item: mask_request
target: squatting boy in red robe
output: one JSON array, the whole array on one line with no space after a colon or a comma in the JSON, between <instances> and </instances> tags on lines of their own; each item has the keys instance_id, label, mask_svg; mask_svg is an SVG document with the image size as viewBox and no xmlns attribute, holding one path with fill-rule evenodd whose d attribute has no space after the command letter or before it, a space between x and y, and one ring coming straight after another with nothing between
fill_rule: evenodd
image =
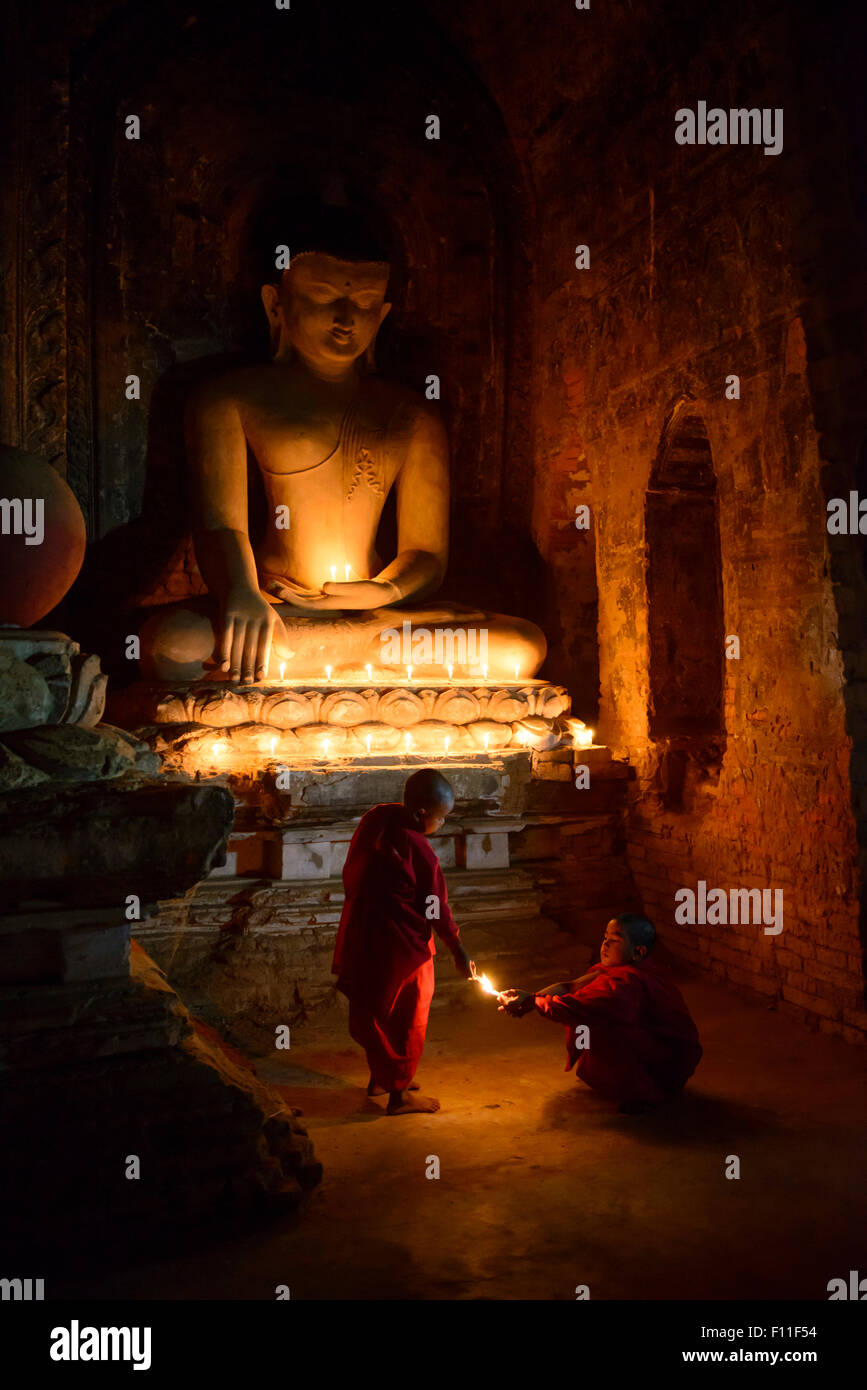
<instances>
[{"instance_id":1,"label":"squatting boy in red robe","mask_svg":"<svg viewBox=\"0 0 867 1390\"><path fill-rule=\"evenodd\" d=\"M655 941L655 929L647 919L633 914L622 914L608 922L600 953L600 964L575 981L553 985L535 995L516 990L503 991L500 1010L519 1018L533 1010L567 1027L567 1071L577 1062L576 1073L580 1079L628 1113L644 1111L679 1093L703 1056L697 1031L680 991L647 957ZM586 1025L585 1046L579 1046L578 1030Z\"/></svg>"},{"instance_id":2,"label":"squatting boy in red robe","mask_svg":"<svg viewBox=\"0 0 867 1390\"><path fill-rule=\"evenodd\" d=\"M343 872L345 897L332 968L338 977L337 986L350 1000L349 1033L366 1051L370 1072L369 1095L389 1094L387 1114L432 1113L440 1108L438 1100L418 1094L413 1078L423 1050L429 1010L434 988L434 930L453 955L458 972L469 979L475 971L448 906L446 883L435 852L425 838L438 831L455 804L450 783L434 769L422 769L406 780L403 803L379 804L363 816L351 842Z\"/></svg>"}]
</instances>

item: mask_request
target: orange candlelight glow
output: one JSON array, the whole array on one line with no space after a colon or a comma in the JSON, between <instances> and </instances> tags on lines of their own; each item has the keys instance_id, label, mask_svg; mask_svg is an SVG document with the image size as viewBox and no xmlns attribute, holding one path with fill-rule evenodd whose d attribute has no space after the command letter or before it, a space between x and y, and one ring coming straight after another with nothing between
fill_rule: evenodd
<instances>
[{"instance_id":1,"label":"orange candlelight glow","mask_svg":"<svg viewBox=\"0 0 867 1390\"><path fill-rule=\"evenodd\" d=\"M412 748L413 742L411 734L407 732L405 735L405 749L407 753L411 752Z\"/></svg>"},{"instance_id":2,"label":"orange candlelight glow","mask_svg":"<svg viewBox=\"0 0 867 1390\"><path fill-rule=\"evenodd\" d=\"M337 567L333 565L330 568L331 581L335 583L336 579Z\"/></svg>"},{"instance_id":3,"label":"orange candlelight glow","mask_svg":"<svg viewBox=\"0 0 867 1390\"><path fill-rule=\"evenodd\" d=\"M448 665L447 668L448 678L451 682L453 675L453 665Z\"/></svg>"},{"instance_id":4,"label":"orange candlelight glow","mask_svg":"<svg viewBox=\"0 0 867 1390\"><path fill-rule=\"evenodd\" d=\"M484 749L486 753L488 750L490 736L488 732L483 735Z\"/></svg>"},{"instance_id":5,"label":"orange candlelight glow","mask_svg":"<svg viewBox=\"0 0 867 1390\"><path fill-rule=\"evenodd\" d=\"M285 678L286 662L282 661L279 668L281 682Z\"/></svg>"},{"instance_id":6,"label":"orange candlelight glow","mask_svg":"<svg viewBox=\"0 0 867 1390\"><path fill-rule=\"evenodd\" d=\"M331 680L332 666L326 665L325 669L326 679L329 683Z\"/></svg>"},{"instance_id":7,"label":"orange candlelight glow","mask_svg":"<svg viewBox=\"0 0 867 1390\"><path fill-rule=\"evenodd\" d=\"M444 740L445 748L445 752L446 756L449 752L450 744L450 736L446 735Z\"/></svg>"},{"instance_id":8,"label":"orange candlelight glow","mask_svg":"<svg viewBox=\"0 0 867 1390\"><path fill-rule=\"evenodd\" d=\"M277 745L277 736L273 736L270 741L270 753L272 757L275 753Z\"/></svg>"},{"instance_id":9,"label":"orange candlelight glow","mask_svg":"<svg viewBox=\"0 0 867 1390\"><path fill-rule=\"evenodd\" d=\"M367 733L365 740L367 753L370 754L371 748L371 735Z\"/></svg>"},{"instance_id":10,"label":"orange candlelight glow","mask_svg":"<svg viewBox=\"0 0 867 1390\"><path fill-rule=\"evenodd\" d=\"M368 681L372 681L372 664L367 664L365 668L366 670Z\"/></svg>"},{"instance_id":11,"label":"orange candlelight glow","mask_svg":"<svg viewBox=\"0 0 867 1390\"><path fill-rule=\"evenodd\" d=\"M476 975L472 977L476 983L479 983L483 991L487 994L500 998L500 993L492 983L487 975L484 974L480 976Z\"/></svg>"},{"instance_id":12,"label":"orange candlelight glow","mask_svg":"<svg viewBox=\"0 0 867 1390\"><path fill-rule=\"evenodd\" d=\"M351 568L349 564L345 564L344 567L345 577L345 581L349 583L350 573Z\"/></svg>"},{"instance_id":13,"label":"orange candlelight glow","mask_svg":"<svg viewBox=\"0 0 867 1390\"><path fill-rule=\"evenodd\" d=\"M325 757L328 757L330 752L330 739L325 738L323 742L323 750Z\"/></svg>"}]
</instances>

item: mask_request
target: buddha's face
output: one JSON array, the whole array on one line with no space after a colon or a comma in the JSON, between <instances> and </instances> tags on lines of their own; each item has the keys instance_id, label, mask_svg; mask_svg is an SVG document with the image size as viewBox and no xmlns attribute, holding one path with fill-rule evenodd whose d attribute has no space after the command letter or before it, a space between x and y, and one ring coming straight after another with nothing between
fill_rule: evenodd
<instances>
[{"instance_id":1,"label":"buddha's face","mask_svg":"<svg viewBox=\"0 0 867 1390\"><path fill-rule=\"evenodd\" d=\"M391 306L385 302L389 270L385 263L346 262L319 252L301 256L283 273L279 287L263 286L263 301L273 327L279 327L279 345L290 344L308 360L330 366L349 365L366 352Z\"/></svg>"}]
</instances>

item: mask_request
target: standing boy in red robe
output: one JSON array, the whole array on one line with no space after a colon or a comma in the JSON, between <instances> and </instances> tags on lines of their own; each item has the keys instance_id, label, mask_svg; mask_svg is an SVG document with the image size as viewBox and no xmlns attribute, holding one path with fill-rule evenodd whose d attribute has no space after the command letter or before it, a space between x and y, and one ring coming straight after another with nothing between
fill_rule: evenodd
<instances>
[{"instance_id":1,"label":"standing boy in red robe","mask_svg":"<svg viewBox=\"0 0 867 1390\"><path fill-rule=\"evenodd\" d=\"M388 1115L437 1112L440 1101L418 1094L413 1077L423 1050L434 981L434 930L453 955L458 972L470 979L475 971L448 906L446 884L436 855L426 838L438 831L455 804L450 783L434 769L422 769L406 780L403 803L379 804L363 816L351 842L343 872L345 897L332 968L338 976L337 987L350 999L349 1034L365 1049L370 1069L369 1095L389 1094Z\"/></svg>"},{"instance_id":2,"label":"standing boy in red robe","mask_svg":"<svg viewBox=\"0 0 867 1390\"><path fill-rule=\"evenodd\" d=\"M535 1009L540 1015L567 1026L567 1071L577 1062L576 1074L590 1087L619 1104L624 1113L640 1113L679 1093L703 1056L697 1032L680 991L647 957L655 941L655 929L647 919L633 914L622 914L608 922L600 953L600 964L575 981L553 985L537 994L513 990L503 991L500 1010L519 1018ZM582 1025L587 1028L578 1041Z\"/></svg>"}]
</instances>

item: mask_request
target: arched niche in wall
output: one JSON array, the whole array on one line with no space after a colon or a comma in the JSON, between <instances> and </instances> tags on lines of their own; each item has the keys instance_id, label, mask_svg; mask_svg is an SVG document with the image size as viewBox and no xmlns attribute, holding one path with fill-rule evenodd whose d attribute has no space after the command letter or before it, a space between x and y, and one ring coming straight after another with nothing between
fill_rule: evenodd
<instances>
[{"instance_id":1,"label":"arched niche in wall","mask_svg":"<svg viewBox=\"0 0 867 1390\"><path fill-rule=\"evenodd\" d=\"M650 704L649 727L650 737L665 744L660 770L663 796L669 806L680 806L690 759L706 767L719 760L723 736L724 640L721 563L715 472L705 424L695 403L685 400L676 407L664 429L647 491L645 522L647 569Z\"/></svg>"}]
</instances>

